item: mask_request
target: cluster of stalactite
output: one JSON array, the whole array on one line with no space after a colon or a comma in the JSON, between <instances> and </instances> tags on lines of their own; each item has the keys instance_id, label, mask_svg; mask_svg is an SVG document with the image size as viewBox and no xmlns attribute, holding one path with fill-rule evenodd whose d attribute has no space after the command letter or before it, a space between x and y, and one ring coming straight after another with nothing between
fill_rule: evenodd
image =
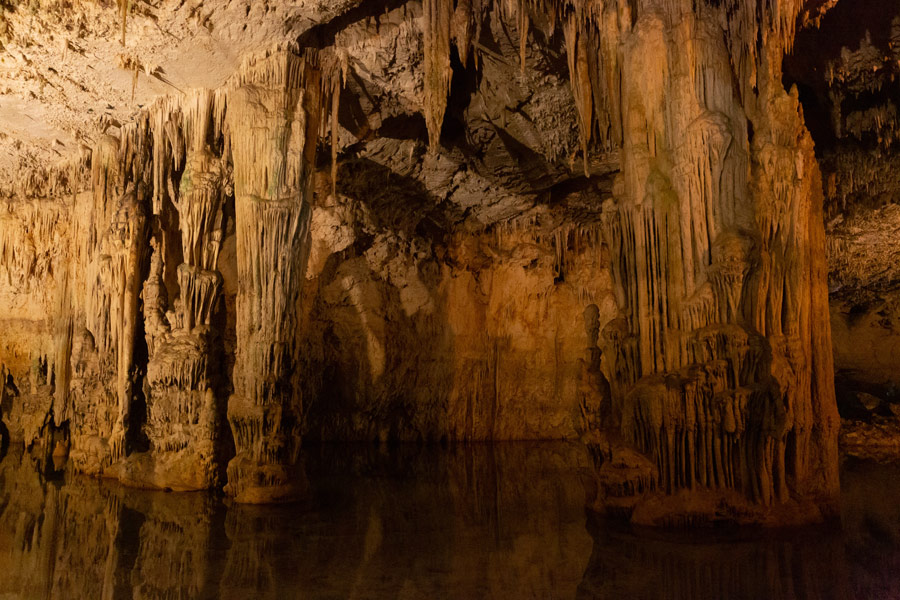
<instances>
[{"instance_id":1,"label":"cluster of stalactite","mask_svg":"<svg viewBox=\"0 0 900 600\"><path fill-rule=\"evenodd\" d=\"M230 419L238 451L229 473L231 493L250 501L284 498L288 491L243 493L245 489L274 488L288 483L288 474L274 475L295 463L299 444L300 402L296 391L296 308L308 251L311 172L331 90L338 89L331 70L321 67L316 55L287 48L250 57L224 88L161 98L115 135L104 135L92 149L30 191L50 194L55 200L7 200L0 249L7 284L24 295L31 281L55 286L43 303L51 322L46 342L34 343L28 358L41 376L29 378L54 398L50 407L28 411L40 416L29 439L66 425L73 463L79 471L115 477L136 485L200 490L222 483L223 431ZM239 347L232 382L224 371L223 328L226 322L222 275L217 265L227 227L237 231L239 290L235 329ZM11 376L17 364L3 370Z\"/></svg>"},{"instance_id":2,"label":"cluster of stalactite","mask_svg":"<svg viewBox=\"0 0 900 600\"><path fill-rule=\"evenodd\" d=\"M637 13L621 54L623 139L621 176L606 214L606 233L624 321L609 332L613 349L614 412L620 415L622 433L654 462L660 487L667 490L698 487L741 491L752 501L766 505L792 497L832 497L837 487L834 404L831 383L830 337L821 323L827 322L820 181L809 136L802 125L796 96L783 92L775 60L750 68L738 61L756 56L721 39L713 15L683 9ZM763 52L779 55L791 37L777 27L775 19ZM743 96L734 95L734 77L744 89Z\"/></svg>"},{"instance_id":3,"label":"cluster of stalactite","mask_svg":"<svg viewBox=\"0 0 900 600\"><path fill-rule=\"evenodd\" d=\"M523 70L532 23L563 35L586 175L592 151L618 149L621 167L612 198L603 205L602 237L607 245L620 314L600 334L611 397L608 425L647 459L624 461L637 480L609 474L614 496L697 488L738 491L762 506L791 498L833 499L837 487L836 428L826 297L820 177L796 97L781 86L780 59L791 43L802 2L654 0L521 0L503 3L504 14L518 29ZM72 452L81 470L123 472L125 479L201 487L216 483L213 454L224 414L231 426L237 455L229 464L227 492L243 500L260 501L294 496L303 479L296 471L302 418L296 308L309 247L310 198L317 137L331 118L334 159L339 73L336 65L325 68L314 53L274 52L250 58L224 89L159 100L117 137L104 137L90 155L89 214L75 214L70 289L78 301L58 323L64 339L51 351L63 361L70 347L72 369L57 369L71 413ZM438 150L452 80L451 49L454 44L462 63L479 62L480 35L488 0L427 0L423 3L425 120L432 150ZM235 231L237 264L236 359L230 381L213 364L222 345L217 316L222 304L222 278L217 266L226 228ZM133 406L140 390L146 402L148 443L159 455L193 449L188 459L159 459L147 476L126 461ZM557 278L564 277L570 238L596 244L600 230L593 224L585 230L560 228L555 234ZM35 268L16 241L0 240L0 250L14 270ZM146 373L135 364L137 331L143 330L146 345ZM474 380L489 379L496 366L470 365ZM201 478L184 484L183 470L200 462ZM134 383L147 374L145 391Z\"/></svg>"},{"instance_id":4,"label":"cluster of stalactite","mask_svg":"<svg viewBox=\"0 0 900 600\"><path fill-rule=\"evenodd\" d=\"M837 486L834 400L827 316L820 178L796 97L781 87L780 58L791 45L803 3L726 2L715 5L688 1L568 2L519 1L504 5L518 26L523 50L531 17L563 31L586 171L591 144L620 148L622 168L612 200L604 207L605 235L622 315L604 330L615 414L625 438L650 458L660 489L703 488L738 490L762 505L794 497L833 497ZM483 13L479 3L433 0L425 8L426 46L426 118L433 145L444 113L451 72L447 53L453 39L461 56L480 52L476 41Z\"/></svg>"}]
</instances>

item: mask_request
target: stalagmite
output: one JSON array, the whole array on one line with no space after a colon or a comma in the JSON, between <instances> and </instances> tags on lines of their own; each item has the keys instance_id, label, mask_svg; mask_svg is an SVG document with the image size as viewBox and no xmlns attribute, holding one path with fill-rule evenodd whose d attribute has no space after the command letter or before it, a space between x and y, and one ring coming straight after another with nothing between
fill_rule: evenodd
<instances>
[{"instance_id":1,"label":"stalagmite","mask_svg":"<svg viewBox=\"0 0 900 600\"><path fill-rule=\"evenodd\" d=\"M767 506L792 500L832 512L837 487L834 402L831 385L830 344L810 322L826 319L821 251L821 203L810 140L799 119L796 98L781 91L779 70L748 49L759 32L745 38L746 24L729 29L733 37L722 44L708 10L676 5L665 11L636 10L623 35L622 65L623 172L605 218L614 276L620 291L621 327L607 332L614 361L606 364L613 381L615 407L626 439L651 460L653 477L668 494L680 489L738 490L749 505ZM791 6L761 25L769 33L765 51L777 55L790 41ZM642 507L639 494L634 494L635 519L657 523L679 518L677 510ZM684 509L715 518L706 494ZM730 54L739 58L736 76L744 91L743 103L733 93ZM792 517L801 520L813 513L803 508ZM751 21L740 8L732 14ZM774 518L762 512L751 520ZM756 134L748 139L748 121Z\"/></svg>"},{"instance_id":2,"label":"stalagmite","mask_svg":"<svg viewBox=\"0 0 900 600\"><path fill-rule=\"evenodd\" d=\"M226 176L221 160L211 150L221 126L217 125L216 94L208 90L197 90L180 108L161 105L156 109L166 114L165 122L182 122L186 156L178 190L171 200L177 214L181 233L181 255L184 262L178 265L164 265L165 239L153 240L150 275L144 284L144 327L148 348L147 385L148 389L146 434L151 446L152 461L137 462L126 477L130 481L175 489L206 489L220 482L219 441L224 423L224 404L216 398L223 384L214 364L221 354L220 334L211 323L221 301L222 275L216 270L223 237ZM171 307L167 304L166 269L174 269L179 293Z\"/></svg>"}]
</instances>

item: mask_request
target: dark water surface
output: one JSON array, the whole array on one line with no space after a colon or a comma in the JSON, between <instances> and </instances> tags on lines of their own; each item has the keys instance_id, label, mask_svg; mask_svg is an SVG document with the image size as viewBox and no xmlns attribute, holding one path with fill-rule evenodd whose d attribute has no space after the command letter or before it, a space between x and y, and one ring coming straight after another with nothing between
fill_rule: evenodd
<instances>
[{"instance_id":1,"label":"dark water surface","mask_svg":"<svg viewBox=\"0 0 900 600\"><path fill-rule=\"evenodd\" d=\"M228 506L216 495L140 491L69 474L54 473L13 449L0 462L0 600L16 598L156 598L391 599L447 598L634 599L690 598L753 599L900 598L900 466L846 461L842 467L843 526L778 532L686 533L639 531L586 517L580 473L588 461L579 445L560 443L508 443L450 448L325 446L306 451L306 468L312 486L308 503L275 507Z\"/></svg>"}]
</instances>

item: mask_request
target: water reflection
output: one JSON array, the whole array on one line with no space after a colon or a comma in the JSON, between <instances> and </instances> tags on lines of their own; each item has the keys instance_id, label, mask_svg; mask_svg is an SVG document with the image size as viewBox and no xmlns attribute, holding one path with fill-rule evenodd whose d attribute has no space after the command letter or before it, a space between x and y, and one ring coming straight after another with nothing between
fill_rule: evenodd
<instances>
[{"instance_id":1,"label":"water reflection","mask_svg":"<svg viewBox=\"0 0 900 600\"><path fill-rule=\"evenodd\" d=\"M843 465L844 527L768 533L666 533L635 530L585 517L579 470L587 467L587 458L577 444L510 444L439 449L326 446L306 452L306 468L314 492L306 504L276 507L227 506L215 495L139 491L68 474L59 479L14 448L0 463L0 597L5 598L457 598L767 598L900 598L900 467L853 462Z\"/></svg>"}]
</instances>

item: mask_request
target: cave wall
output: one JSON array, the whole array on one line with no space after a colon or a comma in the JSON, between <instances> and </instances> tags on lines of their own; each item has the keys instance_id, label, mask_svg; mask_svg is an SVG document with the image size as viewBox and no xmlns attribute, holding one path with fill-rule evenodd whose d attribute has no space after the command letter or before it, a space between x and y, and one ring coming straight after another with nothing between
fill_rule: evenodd
<instances>
[{"instance_id":1,"label":"cave wall","mask_svg":"<svg viewBox=\"0 0 900 600\"><path fill-rule=\"evenodd\" d=\"M2 220L3 276L0 283L3 311L3 389L0 393L0 406L4 415L3 422L11 437L31 441L38 435L51 408L53 400L57 346L58 322L50 316L56 315L68 292L57 276L68 268L67 249L76 224L73 220L74 211L67 201L49 199L25 201L8 201L4 203Z\"/></svg>"},{"instance_id":2,"label":"cave wall","mask_svg":"<svg viewBox=\"0 0 900 600\"><path fill-rule=\"evenodd\" d=\"M300 296L294 299L299 317L296 330L304 376L299 385L308 401L302 431L314 440L569 439L579 436L585 412L603 397L599 331L615 317L616 310L599 212L590 193L578 192L550 207L541 206L477 234L446 232L447 223L434 224L426 210L407 215L407 206L395 200L406 191L400 187L386 192L389 203L331 194L329 172L320 171L316 205L309 216L310 255ZM214 348L196 338L167 300L170 287L177 301L191 290L183 268L172 269L160 240L176 240L176 257L182 256L182 237L190 239L188 225L166 227L161 216L154 226L161 229L145 239L141 317L146 341L146 363L132 370L147 374L148 443L180 457L190 431L181 431L181 442L155 430L154 410L166 421L177 410L178 380L166 381L166 369L188 370L185 377L197 377L189 357L209 355L223 363L208 370L226 379L236 360L236 298L240 289L233 213L230 222L218 224L218 273L221 298L205 301L201 322L220 326ZM3 359L13 384L23 388L8 397L7 423L18 425L12 437L31 443L39 436L50 413L47 407L22 405L56 393L56 333L47 317L59 311L56 288L66 284L67 249L77 242L77 232L66 229L67 202L11 202L8 218L25 221L6 234L31 230L45 257L10 258L5 272L29 288L9 288L7 341ZM90 368L100 369L82 356L94 343L90 327L73 333L73 389L95 394L81 382ZM63 213L51 222L57 237L42 237L36 217L47 218L56 204ZM367 184L345 164L348 193ZM20 431L24 411L37 420L28 438ZM215 216L214 212L193 220L204 225ZM202 206L205 202L193 197L179 202ZM181 180L192 177L190 157ZM15 238L10 246L32 248ZM76 202L89 202L90 194L81 194ZM34 332L43 343L18 331ZM29 261L14 272L17 259Z\"/></svg>"},{"instance_id":3,"label":"cave wall","mask_svg":"<svg viewBox=\"0 0 900 600\"><path fill-rule=\"evenodd\" d=\"M891 415L891 407L897 408L897 387L900 383L896 362L898 338L898 280L895 239L898 226L900 187L897 172L900 150L897 139L900 62L900 7L895 3L866 0L856 3L839 3L821 17L817 27L801 31L792 52L785 57L785 83L798 86L806 120L816 144L816 156L823 171L830 308L839 406L843 417L852 419Z\"/></svg>"},{"instance_id":4,"label":"cave wall","mask_svg":"<svg viewBox=\"0 0 900 600\"><path fill-rule=\"evenodd\" d=\"M598 215L576 211L577 206L543 207L479 234L446 233L418 215L403 216L404 206L375 204L340 195L315 208L312 221L313 246L302 304L307 312L303 336L308 378L307 431L311 437L329 440L487 440L575 438L579 435L586 411L594 410L603 397L598 331L614 317L616 309Z\"/></svg>"},{"instance_id":5,"label":"cave wall","mask_svg":"<svg viewBox=\"0 0 900 600\"><path fill-rule=\"evenodd\" d=\"M534 121L548 139L519 113L499 116L514 121L499 132L484 120L478 135L493 145L481 168L492 176L466 175L465 156L426 154L420 141L381 136L365 159L316 166L315 149L319 128L333 128L332 143L345 147L365 104L377 101L374 85L404 74L381 71L391 59L380 54L389 31L412 45L413 59L422 61L420 14L416 3L390 11L377 23L352 24L341 33L371 69L347 82L340 61L281 50L250 57L226 86L158 100L135 121L102 138L94 147L14 193L5 212L17 226L6 228L9 322L2 361L8 377L3 416L13 438L49 453L68 453L76 469L140 486L198 489L229 483L226 491L246 501L288 497L302 490L302 468L293 469L302 440L471 440L576 438L606 395L598 333L615 311L596 198L606 188L587 181L553 190L554 200L523 195L531 184L517 180L516 164L525 149L503 133L543 142L543 153L560 153L559 140L577 145L577 135L552 129L553 121ZM567 110L568 83L555 75L535 99L532 80L506 100L537 111L549 100ZM385 128L418 129L396 105L377 116ZM533 157L539 185L554 186L566 171ZM492 88L468 92L482 96L480 107L455 118L487 119ZM501 63L483 69L503 80L520 70ZM446 215L447 189L458 190L460 208ZM373 196L372 177L396 180ZM423 86L421 63L413 65L411 86ZM40 332L41 344L17 332ZM460 218L458 210L474 210L476 219Z\"/></svg>"},{"instance_id":6,"label":"cave wall","mask_svg":"<svg viewBox=\"0 0 900 600\"><path fill-rule=\"evenodd\" d=\"M70 161L15 191L3 217L15 224L0 242L11 324L0 358L8 375L2 400L9 431L48 452L68 452L77 469L141 486L198 489L226 484L226 492L246 503L292 499L304 491L301 443L305 440L484 440L580 437L591 447L597 473L595 504L655 525L709 517L772 522L813 519L832 512L837 488L837 432L825 274L821 180L797 93L782 86L781 61L803 16L803 4L655 2L426 2L390 4L376 14L363 4L278 49L249 56L225 86L161 98ZM675 493L685 502L673 507L656 501ZM18 339L19 332L33 331L40 343Z\"/></svg>"}]
</instances>

